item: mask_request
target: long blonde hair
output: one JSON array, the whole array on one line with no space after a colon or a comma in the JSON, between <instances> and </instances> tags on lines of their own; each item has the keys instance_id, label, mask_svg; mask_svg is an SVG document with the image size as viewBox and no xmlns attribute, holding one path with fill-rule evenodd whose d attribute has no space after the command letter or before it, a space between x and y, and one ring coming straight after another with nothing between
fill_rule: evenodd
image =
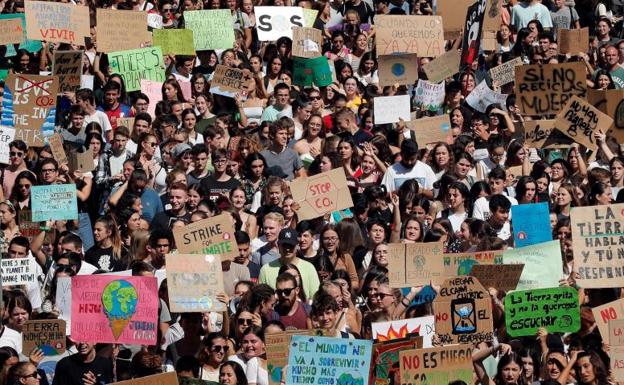
<instances>
[{"instance_id":1,"label":"long blonde hair","mask_svg":"<svg viewBox=\"0 0 624 385\"><path fill-rule=\"evenodd\" d=\"M131 260L138 260L143 261L147 256L147 251L146 247L148 244L150 235L149 231L142 229L136 229L132 234L130 244L130 248L129 252Z\"/></svg>"},{"instance_id":2,"label":"long blonde hair","mask_svg":"<svg viewBox=\"0 0 624 385\"><path fill-rule=\"evenodd\" d=\"M117 260L120 260L122 256L122 242L120 233L116 222L114 218L110 215L106 215L97 219L95 223L102 223L111 233L110 237L112 242L113 258Z\"/></svg>"}]
</instances>

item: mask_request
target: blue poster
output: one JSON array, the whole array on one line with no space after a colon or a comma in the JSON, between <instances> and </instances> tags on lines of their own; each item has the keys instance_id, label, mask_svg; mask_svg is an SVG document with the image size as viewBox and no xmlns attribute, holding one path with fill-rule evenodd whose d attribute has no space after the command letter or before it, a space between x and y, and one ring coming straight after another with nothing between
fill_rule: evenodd
<instances>
[{"instance_id":1,"label":"blue poster","mask_svg":"<svg viewBox=\"0 0 624 385\"><path fill-rule=\"evenodd\" d=\"M296 335L291 338L289 349L287 377L286 383L290 385L317 384L348 385L366 385L369 381L369 373L372 350L372 341L341 338L336 338L309 336L300 336Z\"/></svg>"},{"instance_id":2,"label":"blue poster","mask_svg":"<svg viewBox=\"0 0 624 385\"><path fill-rule=\"evenodd\" d=\"M552 240L552 232L550 224L549 207L547 202L541 202L543 203L525 204L512 206L511 213L515 245L516 248L532 245L545 242Z\"/></svg>"},{"instance_id":3,"label":"blue poster","mask_svg":"<svg viewBox=\"0 0 624 385\"><path fill-rule=\"evenodd\" d=\"M76 184L60 184L56 185L31 186L32 222L43 222L49 220L67 220L78 219L77 201L76 188Z\"/></svg>"}]
</instances>

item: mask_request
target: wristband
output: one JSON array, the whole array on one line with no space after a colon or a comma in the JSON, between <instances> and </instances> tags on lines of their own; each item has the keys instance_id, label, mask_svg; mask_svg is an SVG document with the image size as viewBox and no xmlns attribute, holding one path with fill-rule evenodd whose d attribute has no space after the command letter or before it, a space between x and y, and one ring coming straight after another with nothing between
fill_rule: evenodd
<instances>
[{"instance_id":1,"label":"wristband","mask_svg":"<svg viewBox=\"0 0 624 385\"><path fill-rule=\"evenodd\" d=\"M40 225L39 230L43 231L47 231L51 229L50 228L46 226L41 226Z\"/></svg>"}]
</instances>

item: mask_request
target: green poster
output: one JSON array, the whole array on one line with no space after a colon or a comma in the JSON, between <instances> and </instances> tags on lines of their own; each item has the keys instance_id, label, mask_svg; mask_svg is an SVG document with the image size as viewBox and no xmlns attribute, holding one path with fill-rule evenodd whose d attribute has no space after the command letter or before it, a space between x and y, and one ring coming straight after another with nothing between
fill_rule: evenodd
<instances>
[{"instance_id":1,"label":"green poster","mask_svg":"<svg viewBox=\"0 0 624 385\"><path fill-rule=\"evenodd\" d=\"M314 84L319 87L328 86L333 82L332 73L329 63L326 57L321 56L316 58L308 59L295 57L293 63L294 68L293 79L294 84L306 87L311 86Z\"/></svg>"},{"instance_id":2,"label":"green poster","mask_svg":"<svg viewBox=\"0 0 624 385\"><path fill-rule=\"evenodd\" d=\"M152 46L160 46L163 54L186 55L191 56L195 55L195 51L192 31L187 29L153 29L153 42Z\"/></svg>"},{"instance_id":3,"label":"green poster","mask_svg":"<svg viewBox=\"0 0 624 385\"><path fill-rule=\"evenodd\" d=\"M108 54L108 59L114 73L120 74L124 80L127 92L141 90L141 79L163 82L165 81L165 75L163 57L160 47L148 47L138 49L112 52Z\"/></svg>"},{"instance_id":4,"label":"green poster","mask_svg":"<svg viewBox=\"0 0 624 385\"><path fill-rule=\"evenodd\" d=\"M580 328L580 309L577 289L569 287L557 287L543 289L519 291L508 293L504 301L507 333L513 337L534 336L540 328L544 327L549 333L560 332L577 332Z\"/></svg>"},{"instance_id":5,"label":"green poster","mask_svg":"<svg viewBox=\"0 0 624 385\"><path fill-rule=\"evenodd\" d=\"M555 240L509 250L506 250L503 255L503 264L513 264L522 263L525 265L519 282L516 289L521 290L554 287L559 286L559 281L563 276L563 265L559 240Z\"/></svg>"},{"instance_id":6,"label":"green poster","mask_svg":"<svg viewBox=\"0 0 624 385\"><path fill-rule=\"evenodd\" d=\"M221 10L210 10L188 11L184 12L185 27L193 32L193 38L195 50L205 50L228 49L233 48L234 42L234 37L233 20L231 12L228 8Z\"/></svg>"},{"instance_id":7,"label":"green poster","mask_svg":"<svg viewBox=\"0 0 624 385\"><path fill-rule=\"evenodd\" d=\"M303 10L304 20L304 26L312 28L318 14L318 10L304 8Z\"/></svg>"}]
</instances>

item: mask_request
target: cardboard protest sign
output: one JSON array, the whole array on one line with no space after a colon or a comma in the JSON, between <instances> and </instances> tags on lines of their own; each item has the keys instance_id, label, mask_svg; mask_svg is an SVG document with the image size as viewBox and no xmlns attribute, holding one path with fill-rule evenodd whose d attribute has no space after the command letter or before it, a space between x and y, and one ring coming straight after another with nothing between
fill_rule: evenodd
<instances>
[{"instance_id":1,"label":"cardboard protest sign","mask_svg":"<svg viewBox=\"0 0 624 385\"><path fill-rule=\"evenodd\" d=\"M373 349L371 371L369 380L369 384L380 385L390 385L393 381L395 377L399 372L399 368L398 364L400 351L422 348L422 337L412 337L408 339L404 339L382 343L377 343L373 344Z\"/></svg>"},{"instance_id":2,"label":"cardboard protest sign","mask_svg":"<svg viewBox=\"0 0 624 385\"><path fill-rule=\"evenodd\" d=\"M614 121L608 133L615 138L620 143L624 142L624 89L612 89L600 91L601 90L588 89L587 101L596 108L614 119Z\"/></svg>"},{"instance_id":3,"label":"cardboard protest sign","mask_svg":"<svg viewBox=\"0 0 624 385\"><path fill-rule=\"evenodd\" d=\"M312 176L303 178L298 178L290 183L290 190L294 200L300 207L297 211L298 220L305 220L317 218L331 212L352 207L353 203L348 187L344 169L340 168L336 168L329 171Z\"/></svg>"},{"instance_id":4,"label":"cardboard protest sign","mask_svg":"<svg viewBox=\"0 0 624 385\"><path fill-rule=\"evenodd\" d=\"M448 142L451 137L450 132L451 124L448 114L431 117L426 117L405 122L408 129L413 131L417 142L419 146L423 146L427 144L441 142Z\"/></svg>"},{"instance_id":5,"label":"cardboard protest sign","mask_svg":"<svg viewBox=\"0 0 624 385\"><path fill-rule=\"evenodd\" d=\"M235 38L232 21L232 15L230 9L220 9L216 10L208 10L184 11L185 28L193 31L193 41L195 50L203 50L228 49L233 48Z\"/></svg>"},{"instance_id":6,"label":"cardboard protest sign","mask_svg":"<svg viewBox=\"0 0 624 385\"><path fill-rule=\"evenodd\" d=\"M76 92L81 86L82 67L83 51L54 51L53 64L53 75L58 76L60 92Z\"/></svg>"},{"instance_id":7,"label":"cardboard protest sign","mask_svg":"<svg viewBox=\"0 0 624 385\"><path fill-rule=\"evenodd\" d=\"M72 171L80 171L84 173L89 172L95 170L95 166L92 149L91 148L81 153L76 151L71 151L69 154L69 169Z\"/></svg>"},{"instance_id":8,"label":"cardboard protest sign","mask_svg":"<svg viewBox=\"0 0 624 385\"><path fill-rule=\"evenodd\" d=\"M444 268L443 276L448 277L465 275L469 275L475 265L503 265L503 251L481 251L483 252L463 253L454 253L444 254L443 258Z\"/></svg>"},{"instance_id":9,"label":"cardboard protest sign","mask_svg":"<svg viewBox=\"0 0 624 385\"><path fill-rule=\"evenodd\" d=\"M611 367L611 371L616 382L624 382L624 347L620 346L611 346L609 352Z\"/></svg>"},{"instance_id":10,"label":"cardboard protest sign","mask_svg":"<svg viewBox=\"0 0 624 385\"><path fill-rule=\"evenodd\" d=\"M523 264L492 265L480 264L472 266L470 275L474 277L487 289L493 287L497 289L506 291L515 290L521 276L524 266Z\"/></svg>"},{"instance_id":11,"label":"cardboard protest sign","mask_svg":"<svg viewBox=\"0 0 624 385\"><path fill-rule=\"evenodd\" d=\"M435 57L444 54L444 41L442 17L438 16L387 15L376 15L375 19L376 35L376 51L378 56L397 54L413 53L421 57Z\"/></svg>"},{"instance_id":12,"label":"cardboard protest sign","mask_svg":"<svg viewBox=\"0 0 624 385\"><path fill-rule=\"evenodd\" d=\"M552 232L550 223L549 208L548 201L539 203L516 205L512 206L511 211L512 221L514 236L515 247L518 248L552 240Z\"/></svg>"},{"instance_id":13,"label":"cardboard protest sign","mask_svg":"<svg viewBox=\"0 0 624 385\"><path fill-rule=\"evenodd\" d=\"M176 372L167 372L165 373L157 374L144 377L130 379L130 380L115 382L114 385L166 385L178 385L178 378Z\"/></svg>"},{"instance_id":14,"label":"cardboard protest sign","mask_svg":"<svg viewBox=\"0 0 624 385\"><path fill-rule=\"evenodd\" d=\"M38 52L42 48L42 44L40 40L35 40L27 39L26 26L26 17L24 13L14 13L12 14L0 14L0 20L13 20L17 19L21 21L22 39L21 43L19 45L18 49L24 49L32 53ZM14 44L7 44L6 47L6 52L5 57L12 57L16 55L16 50ZM11 37L7 37L8 40Z\"/></svg>"},{"instance_id":15,"label":"cardboard protest sign","mask_svg":"<svg viewBox=\"0 0 624 385\"><path fill-rule=\"evenodd\" d=\"M473 377L472 350L472 345L462 344L461 345L438 347L426 349L404 350L399 353L399 360L401 379L401 384L447 384L456 381L462 381L467 384L472 383Z\"/></svg>"},{"instance_id":16,"label":"cardboard protest sign","mask_svg":"<svg viewBox=\"0 0 624 385\"><path fill-rule=\"evenodd\" d=\"M143 79L142 78L140 82L141 86L141 92L147 95L149 99L148 111L153 117L155 113L155 108L157 103L162 100L162 86L163 82L159 81L155 81Z\"/></svg>"},{"instance_id":17,"label":"cardboard protest sign","mask_svg":"<svg viewBox=\"0 0 624 385\"><path fill-rule=\"evenodd\" d=\"M116 121L117 123L117 127L121 127L122 126L128 128L130 134L131 136L134 128L134 122L135 118L133 117L126 117L122 118L118 117Z\"/></svg>"},{"instance_id":18,"label":"cardboard protest sign","mask_svg":"<svg viewBox=\"0 0 624 385\"><path fill-rule=\"evenodd\" d=\"M395 96L381 96L375 97L374 120L376 124L396 123L400 118L406 121L411 121L411 104L409 95L397 95Z\"/></svg>"},{"instance_id":19,"label":"cardboard protest sign","mask_svg":"<svg viewBox=\"0 0 624 385\"><path fill-rule=\"evenodd\" d=\"M23 209L18 212L18 222L20 229L20 234L25 237L29 239L30 242L39 234L41 233L41 224L38 222L32 222L32 214L31 210Z\"/></svg>"},{"instance_id":20,"label":"cardboard protest sign","mask_svg":"<svg viewBox=\"0 0 624 385\"><path fill-rule=\"evenodd\" d=\"M583 288L607 288L624 286L624 276L618 256L624 252L624 246L621 241L623 231L622 226L624 219L624 204L615 204L586 207L574 207L571 211L572 250L574 254L575 268L579 275L578 282Z\"/></svg>"},{"instance_id":21,"label":"cardboard protest sign","mask_svg":"<svg viewBox=\"0 0 624 385\"><path fill-rule=\"evenodd\" d=\"M279 385L282 379L282 370L288 363L289 347L292 335L306 335L311 336L315 335L319 336L323 336L323 331L319 329L312 329L310 330L288 330L283 332L268 334L265 335L265 339L267 367L269 380L269 384L274 385Z\"/></svg>"},{"instance_id":22,"label":"cardboard protest sign","mask_svg":"<svg viewBox=\"0 0 624 385\"><path fill-rule=\"evenodd\" d=\"M435 319L433 315L423 317L381 322L372 322L372 331L373 339L377 341L382 342L405 338L411 335L417 335L422 337L422 346L426 348L432 347L432 339L435 333Z\"/></svg>"},{"instance_id":23,"label":"cardboard protest sign","mask_svg":"<svg viewBox=\"0 0 624 385\"><path fill-rule=\"evenodd\" d=\"M0 260L0 274L2 285L2 287L27 284L37 282L36 271L36 267L37 263L35 259L31 257L26 257L24 258L4 258Z\"/></svg>"},{"instance_id":24,"label":"cardboard protest sign","mask_svg":"<svg viewBox=\"0 0 624 385\"><path fill-rule=\"evenodd\" d=\"M558 286L561 278L563 270L560 243L558 239L553 241L541 243L514 249L506 250L503 255L503 262L506 264L525 264L524 268L519 282L517 286L518 290L545 288Z\"/></svg>"},{"instance_id":25,"label":"cardboard protest sign","mask_svg":"<svg viewBox=\"0 0 624 385\"><path fill-rule=\"evenodd\" d=\"M435 13L443 18L443 27L445 39L454 39L458 38L460 33L464 28L466 17L466 9L474 3L474 0L438 0L436 4L437 8Z\"/></svg>"},{"instance_id":26,"label":"cardboard protest sign","mask_svg":"<svg viewBox=\"0 0 624 385\"><path fill-rule=\"evenodd\" d=\"M9 144L15 139L16 131L14 128L6 126L0 126L0 163L7 164L10 162L9 155L10 149Z\"/></svg>"},{"instance_id":27,"label":"cardboard protest sign","mask_svg":"<svg viewBox=\"0 0 624 385\"><path fill-rule=\"evenodd\" d=\"M468 276L450 278L445 281L433 302L433 307L435 318L435 330L442 344L473 343L492 341L493 337L492 304L489 294L476 278Z\"/></svg>"},{"instance_id":28,"label":"cardboard protest sign","mask_svg":"<svg viewBox=\"0 0 624 385\"><path fill-rule=\"evenodd\" d=\"M610 334L609 329L609 322L618 319L624 319L624 299L619 299L600 306L593 307L592 310L593 315L601 336L604 341L610 344L609 338Z\"/></svg>"},{"instance_id":29,"label":"cardboard protest sign","mask_svg":"<svg viewBox=\"0 0 624 385\"><path fill-rule=\"evenodd\" d=\"M321 87L330 85L334 79L331 67L329 61L326 57L322 56L320 57L307 59L294 57L293 60L293 82L294 84L306 87L314 85Z\"/></svg>"},{"instance_id":30,"label":"cardboard protest sign","mask_svg":"<svg viewBox=\"0 0 624 385\"><path fill-rule=\"evenodd\" d=\"M218 300L217 295L224 292L223 276L221 264L221 260L218 255L188 254L168 254L166 258L167 267L166 271L171 311L176 313L193 312L225 311L226 305Z\"/></svg>"},{"instance_id":31,"label":"cardboard protest sign","mask_svg":"<svg viewBox=\"0 0 624 385\"><path fill-rule=\"evenodd\" d=\"M437 84L435 84L425 80L419 79L416 87L414 91L415 95L414 100L415 105L430 111L436 111L441 107L444 102L445 94L445 86L444 82Z\"/></svg>"},{"instance_id":32,"label":"cardboard protest sign","mask_svg":"<svg viewBox=\"0 0 624 385\"><path fill-rule=\"evenodd\" d=\"M524 136L526 145L530 147L538 149L541 148L550 136L555 126L555 119L546 120L548 119L543 119L541 120L531 120L523 122L525 135Z\"/></svg>"},{"instance_id":33,"label":"cardboard protest sign","mask_svg":"<svg viewBox=\"0 0 624 385\"><path fill-rule=\"evenodd\" d=\"M161 29L152 31L153 46L160 46L162 51L163 55L171 54L178 55L186 55L191 56L195 55L195 51L193 37L193 31L189 29Z\"/></svg>"},{"instance_id":34,"label":"cardboard protest sign","mask_svg":"<svg viewBox=\"0 0 624 385\"><path fill-rule=\"evenodd\" d=\"M610 346L620 346L624 347L624 319L617 319L608 321L609 335L608 342Z\"/></svg>"},{"instance_id":35,"label":"cardboard protest sign","mask_svg":"<svg viewBox=\"0 0 624 385\"><path fill-rule=\"evenodd\" d=\"M516 291L507 294L504 300L506 328L508 334L513 337L535 336L538 330L543 327L550 333L577 332L580 328L580 312L577 289L570 287L557 287L534 290Z\"/></svg>"},{"instance_id":36,"label":"cardboard protest sign","mask_svg":"<svg viewBox=\"0 0 624 385\"><path fill-rule=\"evenodd\" d=\"M319 30L314 28L293 26L292 29L293 35L292 52L292 56L307 58L312 58L321 56L322 52L322 32Z\"/></svg>"},{"instance_id":37,"label":"cardboard protest sign","mask_svg":"<svg viewBox=\"0 0 624 385\"><path fill-rule=\"evenodd\" d=\"M379 82L381 86L385 86L397 84L404 85L408 85L413 84L418 78L418 57L414 54L407 54L403 55L390 55L378 57L378 64Z\"/></svg>"},{"instance_id":38,"label":"cardboard protest sign","mask_svg":"<svg viewBox=\"0 0 624 385\"><path fill-rule=\"evenodd\" d=\"M275 41L281 37L293 38L292 31L292 27L304 27L304 17L302 7L282 6L255 6L254 10L256 18L256 24L259 41Z\"/></svg>"},{"instance_id":39,"label":"cardboard protest sign","mask_svg":"<svg viewBox=\"0 0 624 385\"><path fill-rule=\"evenodd\" d=\"M0 45L17 44L21 44L24 40L24 33L21 20L18 18L11 19L0 20Z\"/></svg>"},{"instance_id":40,"label":"cardboard protest sign","mask_svg":"<svg viewBox=\"0 0 624 385\"><path fill-rule=\"evenodd\" d=\"M117 51L131 50L146 47L152 40L147 29L147 12L128 10L118 10L114 9L98 8L96 16L97 18L97 51L106 53Z\"/></svg>"},{"instance_id":41,"label":"cardboard protest sign","mask_svg":"<svg viewBox=\"0 0 624 385\"><path fill-rule=\"evenodd\" d=\"M188 254L206 254L219 255L222 260L233 260L238 254L238 248L234 235L235 231L229 216L225 214L217 215L182 227L174 228L173 233L179 253Z\"/></svg>"},{"instance_id":42,"label":"cardboard protest sign","mask_svg":"<svg viewBox=\"0 0 624 385\"><path fill-rule=\"evenodd\" d=\"M50 136L54 131L56 112L56 102L58 90L58 78L54 76L47 76L16 74L9 74L6 79L2 101L2 112L1 125L16 128L15 140L22 140L31 147L44 147L44 137Z\"/></svg>"},{"instance_id":43,"label":"cardboard protest sign","mask_svg":"<svg viewBox=\"0 0 624 385\"><path fill-rule=\"evenodd\" d=\"M486 82L482 81L478 86L474 88L466 98L466 103L472 107L476 110L485 114L486 108L492 104L498 104L504 109L506 104L506 100L508 95L497 92L490 89Z\"/></svg>"},{"instance_id":44,"label":"cardboard protest sign","mask_svg":"<svg viewBox=\"0 0 624 385\"><path fill-rule=\"evenodd\" d=\"M48 140L53 157L58 163L60 165L68 162L66 154L63 147L63 139L61 135L56 133L48 138Z\"/></svg>"},{"instance_id":45,"label":"cardboard protest sign","mask_svg":"<svg viewBox=\"0 0 624 385\"><path fill-rule=\"evenodd\" d=\"M521 57L517 57L498 66L494 67L489 70L489 74L493 82L497 82L499 86L502 86L515 81L515 67L523 64L523 61Z\"/></svg>"},{"instance_id":46,"label":"cardboard protest sign","mask_svg":"<svg viewBox=\"0 0 624 385\"><path fill-rule=\"evenodd\" d=\"M160 47L148 47L139 49L112 52L108 54L109 62L114 72L121 74L126 86L127 91L136 91L141 89L141 80L145 79L163 83L165 79L164 63Z\"/></svg>"},{"instance_id":47,"label":"cardboard protest sign","mask_svg":"<svg viewBox=\"0 0 624 385\"><path fill-rule=\"evenodd\" d=\"M102 275L72 276L72 310L71 337L77 341L111 343L155 345L157 341L158 313L158 306L157 281L155 277Z\"/></svg>"},{"instance_id":48,"label":"cardboard protest sign","mask_svg":"<svg viewBox=\"0 0 624 385\"><path fill-rule=\"evenodd\" d=\"M291 339L289 347L287 375L286 383L290 385L300 385L314 383L336 383L336 378L338 383L353 384L367 384L370 371L370 365L372 350L372 341L323 337L315 337L295 335Z\"/></svg>"},{"instance_id":49,"label":"cardboard protest sign","mask_svg":"<svg viewBox=\"0 0 624 385\"><path fill-rule=\"evenodd\" d=\"M248 69L242 70L219 64L217 64L210 85L210 93L224 96L234 98L236 94L241 94L241 96L246 97L247 95L247 90L254 81L251 73Z\"/></svg>"},{"instance_id":50,"label":"cardboard protest sign","mask_svg":"<svg viewBox=\"0 0 624 385\"><path fill-rule=\"evenodd\" d=\"M448 78L451 77L459 71L461 56L458 50L453 49L449 51L429 62L423 65L423 69L427 75L428 81L432 83L439 83ZM379 61L382 58L378 58Z\"/></svg>"},{"instance_id":51,"label":"cardboard protest sign","mask_svg":"<svg viewBox=\"0 0 624 385\"><path fill-rule=\"evenodd\" d=\"M47 356L58 355L64 353L66 349L66 324L64 320L54 319L48 320L27 320L23 326L22 335L22 352L25 356L29 356L33 349L37 347Z\"/></svg>"},{"instance_id":52,"label":"cardboard protest sign","mask_svg":"<svg viewBox=\"0 0 624 385\"><path fill-rule=\"evenodd\" d=\"M557 29L558 47L559 54L569 54L575 56L581 53L586 53L589 48L589 29L587 27L579 29Z\"/></svg>"},{"instance_id":53,"label":"cardboard protest sign","mask_svg":"<svg viewBox=\"0 0 624 385\"><path fill-rule=\"evenodd\" d=\"M29 0L25 2L26 25L27 37L30 39L59 43L73 43L79 45L84 45L84 37L90 37L89 11L89 7L67 3Z\"/></svg>"},{"instance_id":54,"label":"cardboard protest sign","mask_svg":"<svg viewBox=\"0 0 624 385\"><path fill-rule=\"evenodd\" d=\"M430 284L432 282L439 284L443 282L447 278L443 274L443 259L439 257L443 250L443 244L439 243L394 243L388 244L388 276L391 287L396 288L410 287Z\"/></svg>"},{"instance_id":55,"label":"cardboard protest sign","mask_svg":"<svg viewBox=\"0 0 624 385\"><path fill-rule=\"evenodd\" d=\"M56 184L54 185L42 185L38 186L32 185L31 190L32 220L36 222L43 222L49 220L69 220L78 218L76 190L75 184Z\"/></svg>"},{"instance_id":56,"label":"cardboard protest sign","mask_svg":"<svg viewBox=\"0 0 624 385\"><path fill-rule=\"evenodd\" d=\"M528 115L539 115L556 113L564 108L570 98L577 96L583 99L587 93L587 85L585 79L585 67L583 63L576 62L569 63L524 65L515 67L515 94L519 97L517 101L522 112Z\"/></svg>"},{"instance_id":57,"label":"cardboard protest sign","mask_svg":"<svg viewBox=\"0 0 624 385\"><path fill-rule=\"evenodd\" d=\"M597 129L606 132L613 125L613 119L596 108L586 101L578 97L574 96L568 102L564 108L559 113L555 121L555 127L564 134L576 142L594 151L598 148L596 141L594 138L594 133Z\"/></svg>"}]
</instances>

